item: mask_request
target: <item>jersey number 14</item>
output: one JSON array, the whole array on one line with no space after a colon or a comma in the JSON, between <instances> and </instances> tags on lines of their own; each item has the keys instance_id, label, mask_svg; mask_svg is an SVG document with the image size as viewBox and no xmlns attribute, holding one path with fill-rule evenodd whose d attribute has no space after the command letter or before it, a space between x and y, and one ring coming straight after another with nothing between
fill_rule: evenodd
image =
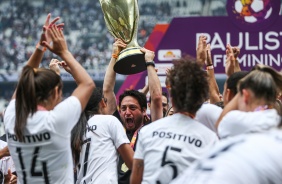
<instances>
[{"instance_id":1,"label":"jersey number 14","mask_svg":"<svg viewBox=\"0 0 282 184\"><path fill-rule=\"evenodd\" d=\"M31 168L30 172L32 177L44 177L45 184L49 184L48 174L47 169L47 162L41 162L42 166L42 171L36 171L35 169L37 162L37 157L39 153L40 147L35 147L34 151L31 166ZM23 173L23 184L27 184L26 171L25 166L23 162L22 151L20 147L18 147L17 146L16 151L18 154L19 162L20 160L21 169Z\"/></svg>"}]
</instances>

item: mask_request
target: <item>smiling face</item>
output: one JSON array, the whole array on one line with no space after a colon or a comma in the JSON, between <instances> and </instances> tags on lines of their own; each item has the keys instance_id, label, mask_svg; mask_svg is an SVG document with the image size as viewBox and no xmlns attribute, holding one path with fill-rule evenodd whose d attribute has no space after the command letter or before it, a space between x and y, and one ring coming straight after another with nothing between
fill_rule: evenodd
<instances>
[{"instance_id":1,"label":"smiling face","mask_svg":"<svg viewBox=\"0 0 282 184\"><path fill-rule=\"evenodd\" d=\"M127 96L123 98L123 99L120 106L120 116L122 120L124 127L129 131L134 131L136 130L142 125L146 110L144 109L142 110L138 102L134 97L130 96Z\"/></svg>"}]
</instances>

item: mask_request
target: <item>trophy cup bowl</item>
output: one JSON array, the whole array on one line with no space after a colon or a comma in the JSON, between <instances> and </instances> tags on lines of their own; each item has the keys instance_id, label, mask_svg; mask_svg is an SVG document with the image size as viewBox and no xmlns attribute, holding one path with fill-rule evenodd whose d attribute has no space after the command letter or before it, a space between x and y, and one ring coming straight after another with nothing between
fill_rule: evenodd
<instances>
[{"instance_id":1,"label":"trophy cup bowl","mask_svg":"<svg viewBox=\"0 0 282 184\"><path fill-rule=\"evenodd\" d=\"M144 54L140 51L141 47L138 45L137 40L138 24L139 16L139 12L137 0L99 0L104 14L104 18L108 29L111 34L116 38L121 39L128 46L120 52L118 56L117 60L114 66L114 71L117 73L126 75L138 73L146 70Z\"/></svg>"}]
</instances>

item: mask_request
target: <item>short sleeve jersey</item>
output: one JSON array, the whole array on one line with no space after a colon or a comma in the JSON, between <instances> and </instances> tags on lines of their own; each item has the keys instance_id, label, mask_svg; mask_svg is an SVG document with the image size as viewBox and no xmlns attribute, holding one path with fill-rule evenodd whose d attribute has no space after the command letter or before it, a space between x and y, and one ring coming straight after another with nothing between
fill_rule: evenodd
<instances>
[{"instance_id":1,"label":"short sleeve jersey","mask_svg":"<svg viewBox=\"0 0 282 184\"><path fill-rule=\"evenodd\" d=\"M14 171L15 173L15 166L11 157L12 156L7 156L9 157L4 157L0 159L0 184L4 184L5 175L9 174L8 173L9 168L13 174ZM0 149L2 149L7 146L7 143L1 140L0 141Z\"/></svg>"},{"instance_id":2,"label":"short sleeve jersey","mask_svg":"<svg viewBox=\"0 0 282 184\"><path fill-rule=\"evenodd\" d=\"M26 126L24 132L24 142L19 142L14 132L15 122L15 100L12 100L9 104L5 112L4 119L5 129L7 136L9 150L17 169L18 183L25 184L51 183L54 184L67 184L74 183L73 166L70 144L70 134L72 129L79 119L81 112L81 105L77 97L71 96L57 105L53 110L49 111L38 110L34 115L28 117Z\"/></svg>"},{"instance_id":3,"label":"short sleeve jersey","mask_svg":"<svg viewBox=\"0 0 282 184\"><path fill-rule=\"evenodd\" d=\"M280 122L280 116L275 109L267 109L269 110L250 112L245 112L237 110L231 111L224 116L218 127L218 134L220 138L224 138L241 134L247 133L262 132L277 127L277 126Z\"/></svg>"},{"instance_id":4,"label":"short sleeve jersey","mask_svg":"<svg viewBox=\"0 0 282 184\"><path fill-rule=\"evenodd\" d=\"M118 158L118 153L117 149L123 144L128 144L129 141L126 135L123 127L117 118L111 115L95 115L89 119L86 134L84 140L80 157L80 168L79 170L77 184L82 184L86 183L89 184L93 183L117 184L118 182L117 166Z\"/></svg>"},{"instance_id":5,"label":"short sleeve jersey","mask_svg":"<svg viewBox=\"0 0 282 184\"><path fill-rule=\"evenodd\" d=\"M207 127L214 132L217 132L217 130L215 126L216 123L223 110L223 109L213 104L203 104L199 110L197 112L195 118L195 120L199 121L199 122Z\"/></svg>"},{"instance_id":6,"label":"short sleeve jersey","mask_svg":"<svg viewBox=\"0 0 282 184\"><path fill-rule=\"evenodd\" d=\"M250 184L282 184L282 161L281 157L282 153L282 130L273 130L267 133L258 133L241 135L224 140L217 144L215 148L207 155L202 159L196 162L179 177L174 180L171 184Z\"/></svg>"},{"instance_id":7,"label":"short sleeve jersey","mask_svg":"<svg viewBox=\"0 0 282 184\"><path fill-rule=\"evenodd\" d=\"M134 159L140 159L144 161L143 184L168 183L180 174L196 160L200 158L211 149L218 140L216 134L203 125L187 116L177 113L171 116L161 119L150 124L142 128L140 132L136 150L135 152Z\"/></svg>"}]
</instances>

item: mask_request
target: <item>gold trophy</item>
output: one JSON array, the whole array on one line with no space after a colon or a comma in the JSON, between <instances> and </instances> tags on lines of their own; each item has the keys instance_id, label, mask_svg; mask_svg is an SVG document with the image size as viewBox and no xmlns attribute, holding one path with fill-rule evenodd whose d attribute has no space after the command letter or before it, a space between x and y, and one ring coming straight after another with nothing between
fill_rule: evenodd
<instances>
[{"instance_id":1,"label":"gold trophy","mask_svg":"<svg viewBox=\"0 0 282 184\"><path fill-rule=\"evenodd\" d=\"M117 73L126 75L138 73L146 70L144 54L140 51L140 47L137 42L138 23L139 17L139 12L137 0L99 0L104 14L104 18L108 29L111 34L116 38L122 39L121 40L128 45L124 50L121 51L114 66L114 71Z\"/></svg>"}]
</instances>

